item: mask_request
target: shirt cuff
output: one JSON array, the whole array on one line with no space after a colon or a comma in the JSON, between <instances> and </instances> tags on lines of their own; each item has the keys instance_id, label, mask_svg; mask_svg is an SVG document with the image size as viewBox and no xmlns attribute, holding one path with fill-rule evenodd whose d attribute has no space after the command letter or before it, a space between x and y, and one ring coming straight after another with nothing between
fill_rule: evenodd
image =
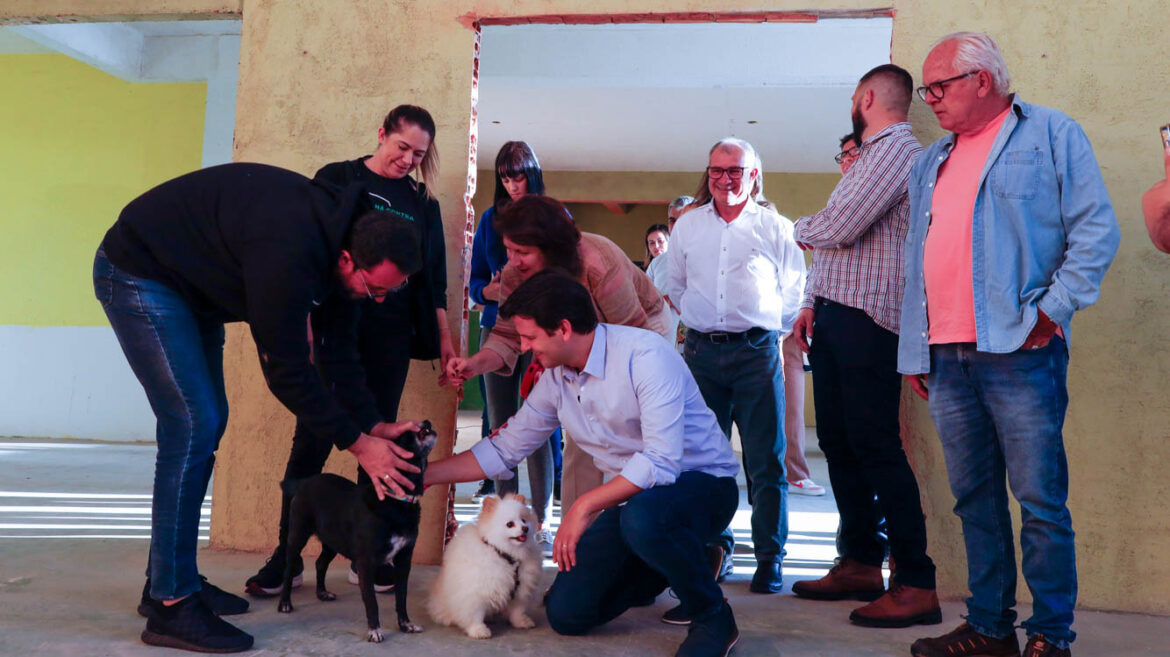
<instances>
[{"instance_id":1,"label":"shirt cuff","mask_svg":"<svg viewBox=\"0 0 1170 657\"><path fill-rule=\"evenodd\" d=\"M503 459L489 438L484 438L471 447L471 451L487 478L496 479L511 479L513 475L510 467Z\"/></svg>"},{"instance_id":2,"label":"shirt cuff","mask_svg":"<svg viewBox=\"0 0 1170 657\"><path fill-rule=\"evenodd\" d=\"M642 453L634 453L622 470L620 475L643 490L651 488L657 485L668 485L674 483L675 477L671 477L668 482L665 477L659 477L659 470L650 459Z\"/></svg>"}]
</instances>

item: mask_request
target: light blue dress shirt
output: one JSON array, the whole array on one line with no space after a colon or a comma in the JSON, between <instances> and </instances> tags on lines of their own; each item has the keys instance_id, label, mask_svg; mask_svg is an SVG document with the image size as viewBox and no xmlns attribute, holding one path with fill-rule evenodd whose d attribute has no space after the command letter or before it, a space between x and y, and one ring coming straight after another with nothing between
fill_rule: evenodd
<instances>
[{"instance_id":1,"label":"light blue dress shirt","mask_svg":"<svg viewBox=\"0 0 1170 657\"><path fill-rule=\"evenodd\" d=\"M1066 341L1069 337L1072 314L1096 302L1103 278L1120 244L1120 230L1090 142L1077 123L1057 110L1025 103L1013 96L1012 107L1000 129L981 175L972 223L972 273L977 350L1005 354L1019 349L1036 323L1039 309L1062 328ZM906 287L901 316L898 368L904 375L930 372L928 313L923 272L923 257L937 172L954 147L954 133L930 145L916 161L909 178L910 223L905 252Z\"/></svg>"},{"instance_id":2,"label":"light blue dress shirt","mask_svg":"<svg viewBox=\"0 0 1170 657\"><path fill-rule=\"evenodd\" d=\"M564 365L546 370L517 414L500 428L494 436L479 441L470 449L488 478L508 477L513 467L547 441L550 431L562 425L581 449L590 455L607 480L620 475L642 489L673 484L681 472L698 471L720 477L737 475L739 464L712 411L705 404L695 381L681 356L655 332L625 326L598 324L585 368L579 372Z\"/></svg>"}]
</instances>

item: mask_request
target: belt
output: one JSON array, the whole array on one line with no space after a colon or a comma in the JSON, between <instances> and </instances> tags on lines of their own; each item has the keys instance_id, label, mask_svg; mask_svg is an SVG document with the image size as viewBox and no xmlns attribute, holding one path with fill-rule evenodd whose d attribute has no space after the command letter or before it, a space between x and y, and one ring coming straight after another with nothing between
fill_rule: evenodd
<instances>
[{"instance_id":1,"label":"belt","mask_svg":"<svg viewBox=\"0 0 1170 657\"><path fill-rule=\"evenodd\" d=\"M758 336L772 332L767 329L754 327L742 332L725 332L721 331L709 332L703 332L695 330L688 330L688 336L693 334L698 338L708 341L715 344L734 342L746 339L750 337Z\"/></svg>"}]
</instances>

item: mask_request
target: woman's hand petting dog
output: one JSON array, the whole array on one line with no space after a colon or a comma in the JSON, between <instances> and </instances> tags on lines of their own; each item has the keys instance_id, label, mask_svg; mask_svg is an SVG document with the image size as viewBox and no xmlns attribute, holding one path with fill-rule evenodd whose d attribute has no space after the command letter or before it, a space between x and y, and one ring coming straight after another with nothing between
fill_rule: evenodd
<instances>
[{"instance_id":1,"label":"woman's hand petting dog","mask_svg":"<svg viewBox=\"0 0 1170 657\"><path fill-rule=\"evenodd\" d=\"M405 497L408 491L414 492L414 487L403 472L415 473L420 472L419 468L407 462L413 455L407 450L383 437L367 434L361 434L356 442L347 449L355 456L359 464L373 480L374 490L379 500L383 500L388 494L398 497ZM381 423L375 426L375 431L382 427L383 434L397 430L396 436L408 430L417 431L419 426L413 422L401 422L393 424Z\"/></svg>"}]
</instances>

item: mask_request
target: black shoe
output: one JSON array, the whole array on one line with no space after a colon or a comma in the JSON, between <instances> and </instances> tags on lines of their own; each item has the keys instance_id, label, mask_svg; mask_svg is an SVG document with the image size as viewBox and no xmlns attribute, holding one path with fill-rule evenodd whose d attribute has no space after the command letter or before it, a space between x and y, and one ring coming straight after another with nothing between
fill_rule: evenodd
<instances>
[{"instance_id":1,"label":"black shoe","mask_svg":"<svg viewBox=\"0 0 1170 657\"><path fill-rule=\"evenodd\" d=\"M472 501L479 501L484 497L490 495L495 494L495 481L491 479L484 479L477 490L472 497Z\"/></svg>"},{"instance_id":2,"label":"black shoe","mask_svg":"<svg viewBox=\"0 0 1170 657\"><path fill-rule=\"evenodd\" d=\"M201 575L202 589L193 595L200 598L207 607L217 616L245 614L249 607L248 601L209 583L206 577ZM149 619L154 609L154 600L149 596L150 584L150 578L147 578L137 610L139 615Z\"/></svg>"},{"instance_id":3,"label":"black shoe","mask_svg":"<svg viewBox=\"0 0 1170 657\"><path fill-rule=\"evenodd\" d=\"M738 629L730 607L725 601L718 610L700 619L693 620L690 625L687 637L676 652L676 657L726 657L739 638Z\"/></svg>"},{"instance_id":4,"label":"black shoe","mask_svg":"<svg viewBox=\"0 0 1170 657\"><path fill-rule=\"evenodd\" d=\"M245 592L252 597L263 598L273 597L280 594L283 582L285 562L282 549L278 547L260 570L245 582ZM292 587L297 588L303 584L303 561L298 557L294 563Z\"/></svg>"},{"instance_id":5,"label":"black shoe","mask_svg":"<svg viewBox=\"0 0 1170 657\"><path fill-rule=\"evenodd\" d=\"M378 564L375 574L374 590L378 593L388 593L394 591L394 569L392 564L386 563ZM356 570L356 566L351 562L347 576L347 580L350 584L359 585L359 579Z\"/></svg>"},{"instance_id":6,"label":"black shoe","mask_svg":"<svg viewBox=\"0 0 1170 657\"><path fill-rule=\"evenodd\" d=\"M674 625L687 626L691 624L692 620L689 615L684 612L682 604L678 604L665 612L661 617L661 621L665 623Z\"/></svg>"},{"instance_id":7,"label":"black shoe","mask_svg":"<svg viewBox=\"0 0 1170 657\"><path fill-rule=\"evenodd\" d=\"M760 561L750 584L749 589L752 593L771 594L781 592L783 586L781 565L776 561Z\"/></svg>"},{"instance_id":8,"label":"black shoe","mask_svg":"<svg viewBox=\"0 0 1170 657\"><path fill-rule=\"evenodd\" d=\"M192 595L169 607L155 601L151 602L152 609L147 618L146 628L140 636L145 644L199 652L218 653L241 652L252 648L254 641L253 637L216 616L197 595Z\"/></svg>"}]
</instances>

